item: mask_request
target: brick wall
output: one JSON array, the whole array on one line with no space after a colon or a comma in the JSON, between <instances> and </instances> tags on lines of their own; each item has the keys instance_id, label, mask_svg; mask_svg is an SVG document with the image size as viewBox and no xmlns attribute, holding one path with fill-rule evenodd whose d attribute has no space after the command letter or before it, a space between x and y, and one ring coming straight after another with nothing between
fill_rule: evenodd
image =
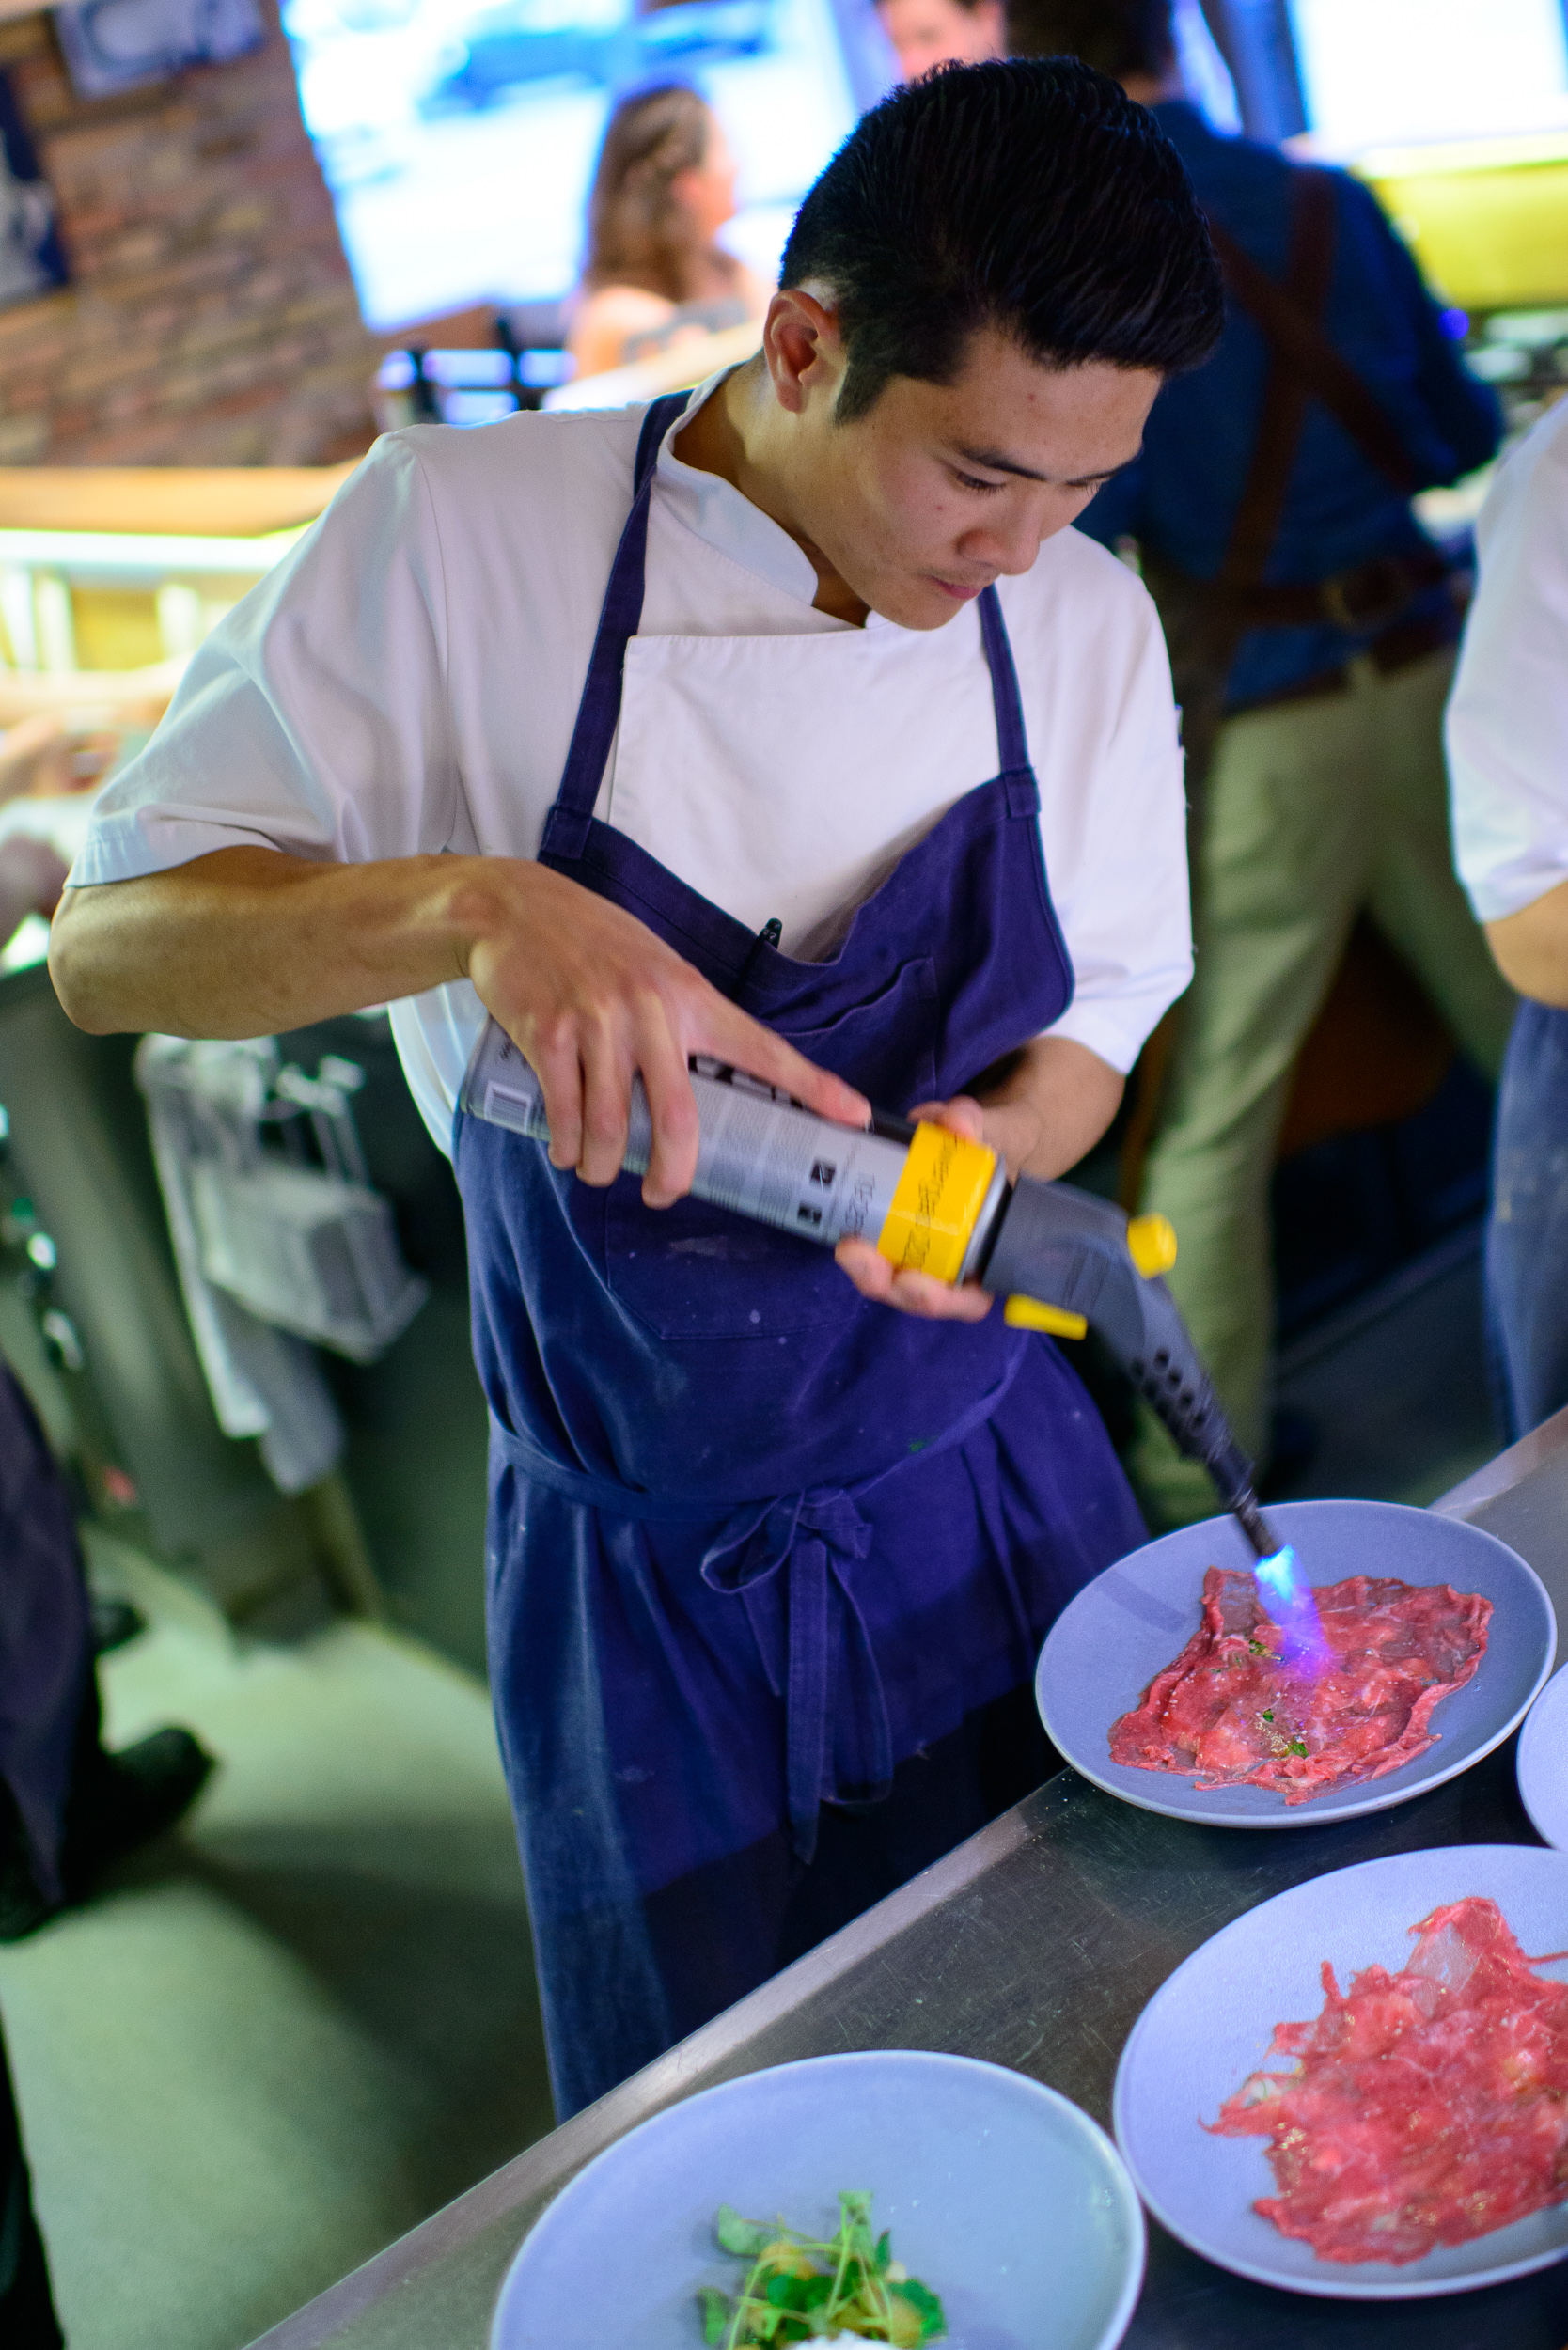
<instances>
[{"instance_id":1,"label":"brick wall","mask_svg":"<svg viewBox=\"0 0 1568 2350\"><path fill-rule=\"evenodd\" d=\"M366 392L379 347L362 325L327 191L301 120L289 51L274 24L265 47L231 64L198 69L114 99L84 100L74 95L45 14L0 23L0 53L56 197L72 284L45 297L0 311L0 463L308 464L357 454L374 434Z\"/></svg>"}]
</instances>

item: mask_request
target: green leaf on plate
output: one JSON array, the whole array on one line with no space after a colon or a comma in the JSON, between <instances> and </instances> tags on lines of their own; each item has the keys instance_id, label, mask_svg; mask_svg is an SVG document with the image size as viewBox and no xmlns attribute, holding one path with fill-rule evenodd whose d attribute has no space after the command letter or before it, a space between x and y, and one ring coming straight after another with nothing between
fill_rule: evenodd
<instances>
[{"instance_id":1,"label":"green leaf on plate","mask_svg":"<svg viewBox=\"0 0 1568 2350\"><path fill-rule=\"evenodd\" d=\"M777 2227L745 2218L727 2204L720 2206L714 2221L714 2236L723 2249L741 2258L754 2259L771 2243L777 2239Z\"/></svg>"},{"instance_id":2,"label":"green leaf on plate","mask_svg":"<svg viewBox=\"0 0 1568 2350\"><path fill-rule=\"evenodd\" d=\"M911 2279L896 2288L897 2295L911 2305L919 2314L921 2321L920 2342L924 2342L939 2338L947 2331L945 2313L939 2297L917 2280Z\"/></svg>"}]
</instances>

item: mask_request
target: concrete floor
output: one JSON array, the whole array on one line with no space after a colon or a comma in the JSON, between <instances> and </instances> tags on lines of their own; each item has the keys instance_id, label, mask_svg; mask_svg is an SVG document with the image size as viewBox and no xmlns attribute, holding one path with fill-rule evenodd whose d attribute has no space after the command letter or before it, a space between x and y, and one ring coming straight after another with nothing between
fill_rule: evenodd
<instances>
[{"instance_id":1,"label":"concrete floor","mask_svg":"<svg viewBox=\"0 0 1568 2350\"><path fill-rule=\"evenodd\" d=\"M94 1565L150 1611L154 1627L102 1667L111 1745L171 1719L194 1727L223 1762L185 1829L133 1863L91 1904L0 1953L0 1997L59 2307L71 2350L234 2350L551 2126L525 1901L486 1694L480 1684L400 1635L340 1621L286 1647L236 1642L223 1620L182 1587L133 1559L100 1555Z\"/></svg>"}]
</instances>

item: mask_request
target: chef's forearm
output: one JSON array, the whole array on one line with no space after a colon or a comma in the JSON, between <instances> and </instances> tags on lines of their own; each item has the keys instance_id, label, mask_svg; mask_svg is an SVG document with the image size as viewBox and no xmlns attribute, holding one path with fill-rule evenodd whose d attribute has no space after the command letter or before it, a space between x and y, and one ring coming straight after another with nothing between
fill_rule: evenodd
<instances>
[{"instance_id":1,"label":"chef's forearm","mask_svg":"<svg viewBox=\"0 0 1568 2350\"><path fill-rule=\"evenodd\" d=\"M1074 1166L1106 1132L1120 1105L1124 1087L1123 1076L1089 1048L1068 1038L1046 1036L1034 1040L1019 1056L1003 1082L982 1097L988 1133L996 1131L1011 1172L1052 1181Z\"/></svg>"},{"instance_id":2,"label":"chef's forearm","mask_svg":"<svg viewBox=\"0 0 1568 2350\"><path fill-rule=\"evenodd\" d=\"M863 1098L740 1010L632 914L532 859L427 855L354 865L312 863L259 848L233 847L160 875L69 891L52 933L50 969L68 1016L92 1033L142 1029L207 1039L271 1034L465 978L535 1066L543 1088L555 1164L607 1185L625 1159L632 1077L640 1073L652 1114L653 1143L643 1192L649 1205L666 1205L691 1186L699 1128L687 1071L692 1053L713 1053L792 1093L824 1117L859 1126L870 1113Z\"/></svg>"},{"instance_id":3,"label":"chef's forearm","mask_svg":"<svg viewBox=\"0 0 1568 2350\"><path fill-rule=\"evenodd\" d=\"M212 1038L269 1034L413 993L463 975L467 945L477 932L476 893L494 894L502 877L479 874L480 859L421 856L356 865L315 863L258 847L231 847L157 875L67 891L51 933L50 968L60 1000L74 1024L95 1034L132 1029Z\"/></svg>"}]
</instances>

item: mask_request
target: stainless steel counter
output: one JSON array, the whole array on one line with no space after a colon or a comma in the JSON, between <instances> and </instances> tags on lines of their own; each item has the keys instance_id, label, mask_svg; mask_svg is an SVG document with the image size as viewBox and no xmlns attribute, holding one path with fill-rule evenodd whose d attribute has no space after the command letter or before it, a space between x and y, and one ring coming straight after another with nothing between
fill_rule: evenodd
<instances>
[{"instance_id":1,"label":"stainless steel counter","mask_svg":"<svg viewBox=\"0 0 1568 2350\"><path fill-rule=\"evenodd\" d=\"M1181 1960L1231 1918L1302 1879L1384 1854L1464 1841L1538 1841L1516 1797L1513 1742L1460 1778L1396 1809L1334 1826L1254 1834L1203 1828L1131 1809L1066 1770L938 1864L268 2334L252 2350L483 2350L494 2295L517 2246L551 2198L594 2154L649 2114L718 2080L808 2055L886 2045L954 2050L1012 2066L1058 2089L1106 2123L1116 2065L1128 2031L1148 1998ZM1493 2291L1391 2306L1315 2301L1232 2280L1152 2227L1148 2280L1127 2340L1132 2350L1562 2350L1568 2340L1568 2264ZM1568 1411L1435 1505L1493 1530L1529 1560L1545 1584L1568 1638Z\"/></svg>"}]
</instances>

